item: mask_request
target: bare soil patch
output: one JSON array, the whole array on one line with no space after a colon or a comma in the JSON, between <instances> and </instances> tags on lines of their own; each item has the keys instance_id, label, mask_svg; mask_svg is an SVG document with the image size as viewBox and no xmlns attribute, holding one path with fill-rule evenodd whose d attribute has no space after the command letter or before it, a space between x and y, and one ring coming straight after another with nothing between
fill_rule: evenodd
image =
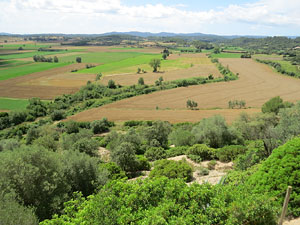
<instances>
[{"instance_id":1,"label":"bare soil patch","mask_svg":"<svg viewBox=\"0 0 300 225\"><path fill-rule=\"evenodd\" d=\"M282 224L287 225L300 225L300 218L296 218L298 219L288 220L290 221L286 221Z\"/></svg>"},{"instance_id":2,"label":"bare soil patch","mask_svg":"<svg viewBox=\"0 0 300 225\"><path fill-rule=\"evenodd\" d=\"M6 80L0 82L0 97L21 98L27 98L38 97L45 100L52 99L56 96L64 94L68 94L73 93L79 90L80 84L85 84L91 77L84 75L86 74L80 75L82 76L79 80L78 76L74 75L74 77L70 75L70 71L74 69L80 69L86 66L83 64L73 64L62 67L52 69L45 71L39 72L24 76L14 78ZM69 77L69 79L64 79L64 76Z\"/></svg>"}]
</instances>

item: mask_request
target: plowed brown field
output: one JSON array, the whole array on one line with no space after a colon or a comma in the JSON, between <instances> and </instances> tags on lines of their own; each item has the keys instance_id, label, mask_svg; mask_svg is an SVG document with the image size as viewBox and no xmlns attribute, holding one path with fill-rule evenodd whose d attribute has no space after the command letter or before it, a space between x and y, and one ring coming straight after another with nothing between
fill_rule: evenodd
<instances>
[{"instance_id":1,"label":"plowed brown field","mask_svg":"<svg viewBox=\"0 0 300 225\"><path fill-rule=\"evenodd\" d=\"M207 109L216 107L227 108L229 100L245 100L247 105L258 109L251 109L245 110L251 112L258 112L263 103L275 96L280 96L285 100L294 102L300 99L300 79L284 76L276 73L266 65L258 63L250 59L220 59L221 63L225 66L229 66L230 70L239 74L240 78L236 81L217 83L173 89L135 97L116 102L99 108L80 113L72 118L79 120L92 120L99 119L103 116L116 120L127 120L134 119L138 120L145 119L165 119L171 121L193 121L216 114L221 114L229 119L239 114L240 110L209 110L189 111L185 110L187 100L191 99L197 102L200 109ZM157 106L160 109L170 109L168 110L154 110Z\"/></svg>"},{"instance_id":2,"label":"plowed brown field","mask_svg":"<svg viewBox=\"0 0 300 225\"><path fill-rule=\"evenodd\" d=\"M73 69L80 69L85 67L85 64L72 64L64 67L56 68L41 72L37 72L29 75L13 78L8 80L0 81L0 97L21 98L27 98L38 97L45 100L52 99L58 95L67 94L73 93L79 90L80 86L85 85L88 80L95 80L95 75L91 74L88 75L84 74L77 75L69 73Z\"/></svg>"}]
</instances>

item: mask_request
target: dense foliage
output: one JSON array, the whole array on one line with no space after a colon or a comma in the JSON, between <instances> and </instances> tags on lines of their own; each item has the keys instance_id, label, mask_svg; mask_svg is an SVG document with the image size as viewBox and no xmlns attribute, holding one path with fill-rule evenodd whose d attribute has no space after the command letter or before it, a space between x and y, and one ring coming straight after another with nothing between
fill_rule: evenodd
<instances>
[{"instance_id":1,"label":"dense foliage","mask_svg":"<svg viewBox=\"0 0 300 225\"><path fill-rule=\"evenodd\" d=\"M42 222L42 225L59 224L78 224L82 223L93 224L179 224L222 224L226 225L235 224L276 224L276 210L272 201L266 196L254 194L250 196L246 190L233 187L217 186L192 184L191 186L187 186L183 180L160 178L158 179L147 179L143 181L129 182L116 181L107 185L99 191L99 193L86 200L79 196L71 201L65 204L65 214L60 217L56 217L52 220Z\"/></svg>"},{"instance_id":2,"label":"dense foliage","mask_svg":"<svg viewBox=\"0 0 300 225\"><path fill-rule=\"evenodd\" d=\"M272 154L262 163L257 172L254 173L250 178L248 182L253 188L254 191L258 193L268 193L272 196L276 197L283 203L285 192L289 184L293 188L290 200L289 207L289 212L295 216L300 216L300 163L300 138L295 138L292 140L287 142L285 145L281 146L274 150Z\"/></svg>"},{"instance_id":3,"label":"dense foliage","mask_svg":"<svg viewBox=\"0 0 300 225\"><path fill-rule=\"evenodd\" d=\"M190 165L185 161L184 160L178 161L168 160L164 159L166 160L161 160L157 161L154 165L154 169L150 172L150 177L159 177L164 176L173 179L177 178L181 178L187 182L190 182L192 179L192 169Z\"/></svg>"}]
</instances>

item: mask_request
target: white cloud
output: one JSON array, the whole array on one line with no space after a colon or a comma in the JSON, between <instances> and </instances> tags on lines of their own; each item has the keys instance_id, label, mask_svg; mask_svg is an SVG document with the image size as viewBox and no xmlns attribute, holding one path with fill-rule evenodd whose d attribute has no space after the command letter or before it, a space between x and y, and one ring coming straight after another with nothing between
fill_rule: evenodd
<instances>
[{"instance_id":1,"label":"white cloud","mask_svg":"<svg viewBox=\"0 0 300 225\"><path fill-rule=\"evenodd\" d=\"M184 32L209 32L218 33L217 26L224 30L224 26L233 25L227 29L232 29L239 24L243 29L257 27L266 27L275 28L288 26L300 28L300 0L260 0L255 3L239 5L229 5L228 7L206 11L187 11L185 5L148 4L140 6L127 6L125 0L8 0L0 3L0 31L32 33L39 33L48 29L46 32L81 33L100 33L115 30L121 31L136 30L157 32L161 31Z\"/></svg>"}]
</instances>

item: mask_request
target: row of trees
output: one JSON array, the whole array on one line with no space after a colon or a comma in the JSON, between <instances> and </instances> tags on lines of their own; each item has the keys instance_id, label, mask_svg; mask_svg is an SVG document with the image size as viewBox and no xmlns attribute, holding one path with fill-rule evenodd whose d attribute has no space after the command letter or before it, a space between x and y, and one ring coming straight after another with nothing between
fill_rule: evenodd
<instances>
[{"instance_id":1,"label":"row of trees","mask_svg":"<svg viewBox=\"0 0 300 225\"><path fill-rule=\"evenodd\" d=\"M59 61L58 57L56 56L52 57L54 58L50 57L46 58L46 57L38 55L34 55L33 58L34 61L37 62L48 62L52 63L50 62L58 63Z\"/></svg>"}]
</instances>

